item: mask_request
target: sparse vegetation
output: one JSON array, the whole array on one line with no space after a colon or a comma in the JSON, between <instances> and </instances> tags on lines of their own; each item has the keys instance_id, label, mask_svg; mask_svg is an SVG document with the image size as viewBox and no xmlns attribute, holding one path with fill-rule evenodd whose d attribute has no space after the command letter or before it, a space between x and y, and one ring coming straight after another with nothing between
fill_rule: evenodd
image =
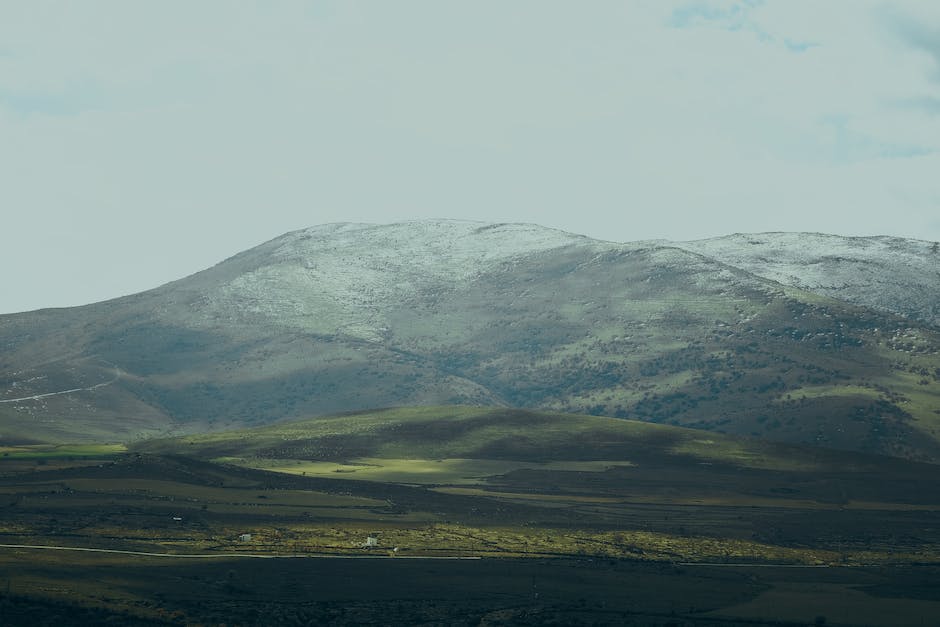
<instances>
[{"instance_id":1,"label":"sparse vegetation","mask_svg":"<svg viewBox=\"0 0 940 627\"><path fill-rule=\"evenodd\" d=\"M705 614L773 619L779 614L760 605L766 591L788 591L786 580L760 564L807 568L806 577L828 572L844 583L879 576L876 568L916 568L932 581L940 560L940 538L934 533L940 490L931 466L896 459L784 445L609 418L468 407L394 409L136 444L126 451L114 447L30 448L35 458L0 457L0 505L6 504L0 543L112 549L138 553L104 554L0 548L0 579L11 588L0 601L2 616L20 616L28 606L50 612L77 604L96 620L107 614L144 624L226 621L288 623L292 621L369 622L382 607L406 622L446 615L449 623L512 616L515 623L572 622L583 617L620 624L666 624L674 616L706 620ZM343 557L370 557L368 570L348 565L380 598L351 596L341 587L323 588L348 567ZM860 607L899 608L913 616L933 600L865 597ZM465 594L443 605L426 601L435 585L465 586ZM499 597L489 593L493 567L513 572ZM211 562L145 556L151 553L216 555ZM300 556L290 560L237 562L237 556ZM290 609L264 614L284 594L293 599ZM480 561L413 561L422 557L484 558ZM637 593L627 603L624 585ZM272 590L270 580L287 587Z\"/></svg>"}]
</instances>

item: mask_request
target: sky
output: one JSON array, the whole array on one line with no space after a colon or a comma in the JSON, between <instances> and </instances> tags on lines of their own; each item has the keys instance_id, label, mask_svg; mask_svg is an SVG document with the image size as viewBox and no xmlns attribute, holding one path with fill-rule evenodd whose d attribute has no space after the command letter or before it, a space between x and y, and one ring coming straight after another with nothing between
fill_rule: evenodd
<instances>
[{"instance_id":1,"label":"sky","mask_svg":"<svg viewBox=\"0 0 940 627\"><path fill-rule=\"evenodd\" d=\"M337 221L374 222L443 218L536 223L607 240L696 239L738 232L806 231L940 240L940 3L933 0L558 1L552 0L284 0L32 1L0 3L0 313L78 305L137 292L183 277L290 230Z\"/></svg>"}]
</instances>

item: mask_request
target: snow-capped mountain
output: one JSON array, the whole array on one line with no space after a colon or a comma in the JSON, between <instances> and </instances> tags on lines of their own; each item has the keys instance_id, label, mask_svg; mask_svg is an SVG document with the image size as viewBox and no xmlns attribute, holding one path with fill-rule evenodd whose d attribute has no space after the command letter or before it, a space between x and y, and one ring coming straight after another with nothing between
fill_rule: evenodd
<instances>
[{"instance_id":1,"label":"snow-capped mountain","mask_svg":"<svg viewBox=\"0 0 940 627\"><path fill-rule=\"evenodd\" d=\"M229 261L216 269L231 275L219 282L218 271L209 271L184 289L195 289L201 294L196 307L203 320L191 320L200 326L211 326L220 321L227 323L264 320L269 323L314 333L341 334L372 341L381 339L387 329L387 311L438 294L463 289L485 273L518 260L573 246L601 250L617 247L564 232L528 224L490 224L470 221L444 220L378 225L343 223L318 226L286 234ZM227 266L237 264L241 272L231 274Z\"/></svg>"},{"instance_id":2,"label":"snow-capped mountain","mask_svg":"<svg viewBox=\"0 0 940 627\"><path fill-rule=\"evenodd\" d=\"M916 303L913 312L930 312L919 277L928 275L929 258L909 265L921 269L903 282L896 276L922 243L798 237L804 252L782 254L786 237L754 236L777 246L763 254L743 236L700 242L605 242L533 225L503 225L456 221L426 221L388 225L332 224L288 233L194 275L141 294L78 308L0 316L0 438L127 440L156 433L187 432L263 423L280 419L396 405L449 404L501 405L602 414L940 461L940 339L936 330L918 323L906 307L885 308L910 315L907 319L879 310L868 284L887 284L893 275L896 299ZM864 250L870 281L848 269L851 249ZM833 264L846 276L826 283L826 264ZM789 260L751 268L762 256ZM903 285L917 286L917 295L905 295Z\"/></svg>"}]
</instances>

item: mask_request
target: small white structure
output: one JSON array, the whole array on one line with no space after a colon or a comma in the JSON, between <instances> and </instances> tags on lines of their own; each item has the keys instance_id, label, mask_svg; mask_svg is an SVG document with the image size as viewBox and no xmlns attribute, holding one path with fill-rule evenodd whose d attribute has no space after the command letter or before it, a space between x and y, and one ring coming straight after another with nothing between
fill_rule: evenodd
<instances>
[{"instance_id":1,"label":"small white structure","mask_svg":"<svg viewBox=\"0 0 940 627\"><path fill-rule=\"evenodd\" d=\"M378 546L378 538L372 536L368 536L362 546L365 548L373 548Z\"/></svg>"},{"instance_id":2,"label":"small white structure","mask_svg":"<svg viewBox=\"0 0 940 627\"><path fill-rule=\"evenodd\" d=\"M245 533L238 536L238 540L241 542L246 543L251 541L252 539L252 534L248 533Z\"/></svg>"}]
</instances>

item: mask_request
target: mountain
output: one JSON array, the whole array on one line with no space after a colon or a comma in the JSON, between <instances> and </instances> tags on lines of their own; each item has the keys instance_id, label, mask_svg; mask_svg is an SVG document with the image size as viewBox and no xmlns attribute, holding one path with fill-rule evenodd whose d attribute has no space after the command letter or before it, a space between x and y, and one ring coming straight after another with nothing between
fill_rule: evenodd
<instances>
[{"instance_id":1,"label":"mountain","mask_svg":"<svg viewBox=\"0 0 940 627\"><path fill-rule=\"evenodd\" d=\"M144 293L78 308L0 316L0 417L4 441L131 440L157 434L188 433L265 424L284 419L389 406L453 404L523 407L621 417L940 462L940 332L916 312L930 312L921 293L907 295L909 318L869 305L864 287L843 289L838 299L806 282L781 282L733 255L733 241L610 243L532 225L431 221L388 225L334 224L288 233L187 278ZM806 260L823 258L832 240L807 241ZM903 263L880 261L878 281L888 282L885 273L903 274ZM917 273L896 284L916 285Z\"/></svg>"},{"instance_id":2,"label":"mountain","mask_svg":"<svg viewBox=\"0 0 940 627\"><path fill-rule=\"evenodd\" d=\"M739 234L704 240L676 243L681 248L711 257L770 280L850 302L903 316L918 322L940 327L940 243L891 237L845 237L815 233L760 233L756 234Z\"/></svg>"}]
</instances>

